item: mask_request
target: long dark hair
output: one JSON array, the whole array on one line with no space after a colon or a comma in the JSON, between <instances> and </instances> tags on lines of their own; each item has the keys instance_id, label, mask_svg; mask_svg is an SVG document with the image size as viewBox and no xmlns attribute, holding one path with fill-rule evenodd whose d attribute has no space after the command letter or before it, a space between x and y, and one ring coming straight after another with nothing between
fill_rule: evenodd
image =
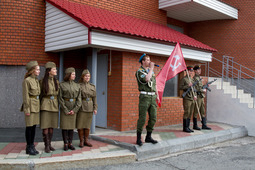
<instances>
[{"instance_id":1,"label":"long dark hair","mask_svg":"<svg viewBox=\"0 0 255 170\"><path fill-rule=\"evenodd\" d=\"M51 68L47 68L45 72L45 73L42 83L42 92L45 94L47 94L49 90L48 80L49 76L49 72L51 71ZM55 88L55 90L58 91L58 85L56 77L55 76L53 77Z\"/></svg>"}]
</instances>

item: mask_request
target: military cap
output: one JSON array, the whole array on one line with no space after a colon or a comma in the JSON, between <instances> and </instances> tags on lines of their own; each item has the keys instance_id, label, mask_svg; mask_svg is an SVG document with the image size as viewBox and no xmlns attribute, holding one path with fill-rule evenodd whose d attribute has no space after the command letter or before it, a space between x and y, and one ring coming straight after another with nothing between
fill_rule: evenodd
<instances>
[{"instance_id":1,"label":"military cap","mask_svg":"<svg viewBox=\"0 0 255 170\"><path fill-rule=\"evenodd\" d=\"M195 65L193 69L196 70L200 69L202 68L198 65Z\"/></svg>"},{"instance_id":2,"label":"military cap","mask_svg":"<svg viewBox=\"0 0 255 170\"><path fill-rule=\"evenodd\" d=\"M37 66L38 66L38 62L36 61L30 61L30 62L26 64L26 70L30 70L32 67Z\"/></svg>"},{"instance_id":3,"label":"military cap","mask_svg":"<svg viewBox=\"0 0 255 170\"><path fill-rule=\"evenodd\" d=\"M139 60L140 63L145 55L146 56L145 52L143 55L142 54Z\"/></svg>"},{"instance_id":4,"label":"military cap","mask_svg":"<svg viewBox=\"0 0 255 170\"><path fill-rule=\"evenodd\" d=\"M90 74L90 73L88 69L84 69L86 70L83 70L82 75Z\"/></svg>"},{"instance_id":5,"label":"military cap","mask_svg":"<svg viewBox=\"0 0 255 170\"><path fill-rule=\"evenodd\" d=\"M65 70L65 74L69 74L70 73L75 72L75 69L72 67L70 67Z\"/></svg>"},{"instance_id":6,"label":"military cap","mask_svg":"<svg viewBox=\"0 0 255 170\"><path fill-rule=\"evenodd\" d=\"M187 70L192 71L193 71L193 66L187 66Z\"/></svg>"},{"instance_id":7,"label":"military cap","mask_svg":"<svg viewBox=\"0 0 255 170\"><path fill-rule=\"evenodd\" d=\"M48 68L52 68L56 67L56 64L53 62L47 62L45 65L46 70Z\"/></svg>"}]
</instances>

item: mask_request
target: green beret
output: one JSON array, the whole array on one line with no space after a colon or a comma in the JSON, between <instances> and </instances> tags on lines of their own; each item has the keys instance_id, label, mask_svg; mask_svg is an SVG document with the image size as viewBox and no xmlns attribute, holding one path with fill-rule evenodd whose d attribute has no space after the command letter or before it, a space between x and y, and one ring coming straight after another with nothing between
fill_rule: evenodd
<instances>
[{"instance_id":1,"label":"green beret","mask_svg":"<svg viewBox=\"0 0 255 170\"><path fill-rule=\"evenodd\" d=\"M53 62L47 62L45 65L46 70L48 68L52 68L56 67L56 64Z\"/></svg>"},{"instance_id":2,"label":"green beret","mask_svg":"<svg viewBox=\"0 0 255 170\"><path fill-rule=\"evenodd\" d=\"M75 69L72 67L70 67L65 70L65 74L69 74L70 73L75 72Z\"/></svg>"},{"instance_id":3,"label":"green beret","mask_svg":"<svg viewBox=\"0 0 255 170\"><path fill-rule=\"evenodd\" d=\"M87 69L85 69L82 73L82 75L90 74L89 70Z\"/></svg>"},{"instance_id":4,"label":"green beret","mask_svg":"<svg viewBox=\"0 0 255 170\"><path fill-rule=\"evenodd\" d=\"M26 64L26 70L30 70L32 67L37 66L38 66L38 62L36 61L30 61L30 62Z\"/></svg>"}]
</instances>

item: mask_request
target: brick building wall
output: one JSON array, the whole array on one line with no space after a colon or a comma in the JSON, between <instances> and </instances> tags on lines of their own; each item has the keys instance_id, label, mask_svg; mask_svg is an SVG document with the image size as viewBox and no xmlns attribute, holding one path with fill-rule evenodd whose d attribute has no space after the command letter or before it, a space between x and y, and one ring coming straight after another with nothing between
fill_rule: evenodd
<instances>
[{"instance_id":1,"label":"brick building wall","mask_svg":"<svg viewBox=\"0 0 255 170\"><path fill-rule=\"evenodd\" d=\"M44 39L45 9L45 2L42 0L37 1L33 0L20 1L6 0L1 0L0 3L0 42L1 40L0 47L1 52L0 55L0 65L24 65L31 60L37 60L41 64L43 64L50 60L58 63L58 55L53 53L46 54L44 51Z\"/></svg>"},{"instance_id":2,"label":"brick building wall","mask_svg":"<svg viewBox=\"0 0 255 170\"><path fill-rule=\"evenodd\" d=\"M244 1L236 0L224 0L222 1L238 9L238 20L221 20L209 21L197 22L188 24L188 35L218 50L218 52L214 53L213 52L213 56L217 58L222 60L222 55L227 55L233 57L235 61L255 71L254 53L255 55L255 26L254 28L255 22L255 13L254 9L255 5L255 1L251 0ZM216 62L212 62L210 65L216 64Z\"/></svg>"}]
</instances>

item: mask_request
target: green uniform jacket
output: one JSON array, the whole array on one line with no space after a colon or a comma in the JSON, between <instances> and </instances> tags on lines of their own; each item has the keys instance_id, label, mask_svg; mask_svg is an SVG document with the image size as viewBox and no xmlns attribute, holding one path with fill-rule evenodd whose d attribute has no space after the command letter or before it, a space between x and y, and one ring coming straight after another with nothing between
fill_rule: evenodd
<instances>
[{"instance_id":1,"label":"green uniform jacket","mask_svg":"<svg viewBox=\"0 0 255 170\"><path fill-rule=\"evenodd\" d=\"M150 81L148 82L146 82L146 76L148 73L148 71L141 66L136 73L136 75L138 86L138 90L141 91L152 92L156 92L156 81L155 74L153 73Z\"/></svg>"},{"instance_id":2,"label":"green uniform jacket","mask_svg":"<svg viewBox=\"0 0 255 170\"><path fill-rule=\"evenodd\" d=\"M24 79L22 86L23 84L23 102L22 106L21 111L24 111L24 113L39 113L40 111L40 101L38 97L37 99L37 95L39 98L40 92L40 87L38 79L34 76L32 75Z\"/></svg>"},{"instance_id":3,"label":"green uniform jacket","mask_svg":"<svg viewBox=\"0 0 255 170\"><path fill-rule=\"evenodd\" d=\"M204 95L202 87L203 87L202 80L200 80L200 76L196 74L194 77L194 81L200 81L196 84L195 88L197 91L198 97L203 98L206 96Z\"/></svg>"},{"instance_id":4,"label":"green uniform jacket","mask_svg":"<svg viewBox=\"0 0 255 170\"><path fill-rule=\"evenodd\" d=\"M47 94L43 94L45 93L41 92L41 97L40 95L41 101L41 108L40 110L55 112L58 112L59 110L58 99L58 95L59 89L56 91L53 77L49 77L48 82L49 88ZM40 80L40 84L42 88L42 80ZM59 86L59 82L57 80L57 82Z\"/></svg>"},{"instance_id":5,"label":"green uniform jacket","mask_svg":"<svg viewBox=\"0 0 255 170\"><path fill-rule=\"evenodd\" d=\"M66 81L68 82L64 82L60 83L59 99L59 103L61 108L61 112L64 112L65 114L72 110L75 112L73 113L77 113L81 106L81 94L80 85L76 83L73 81ZM66 99L76 99L73 102L65 100Z\"/></svg>"},{"instance_id":6,"label":"green uniform jacket","mask_svg":"<svg viewBox=\"0 0 255 170\"><path fill-rule=\"evenodd\" d=\"M190 86L189 85L190 82L188 76L186 76L182 78L180 82L179 88L181 88L179 89L185 91L183 92L187 91ZM194 100L194 97L191 89L186 95L184 98L186 100ZM194 79L191 79L191 83L194 83L195 82Z\"/></svg>"},{"instance_id":7,"label":"green uniform jacket","mask_svg":"<svg viewBox=\"0 0 255 170\"><path fill-rule=\"evenodd\" d=\"M97 110L98 104L97 106L96 89L94 85L90 83L82 82L84 83L80 83L81 94L82 100L82 104L80 110L80 111L85 112L94 112L92 111Z\"/></svg>"}]
</instances>

